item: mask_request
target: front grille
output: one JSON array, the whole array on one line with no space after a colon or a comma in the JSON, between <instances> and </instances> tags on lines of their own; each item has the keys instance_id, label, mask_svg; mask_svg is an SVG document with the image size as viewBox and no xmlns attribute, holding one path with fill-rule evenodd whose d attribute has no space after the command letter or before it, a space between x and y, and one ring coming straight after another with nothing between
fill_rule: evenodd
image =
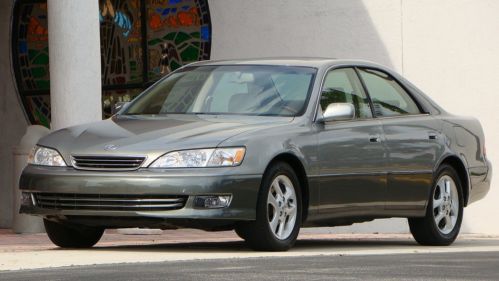
<instances>
[{"instance_id":1,"label":"front grille","mask_svg":"<svg viewBox=\"0 0 499 281\"><path fill-rule=\"evenodd\" d=\"M145 159L145 157L125 156L76 156L72 155L72 163L75 168L85 170L136 170L141 166Z\"/></svg>"},{"instance_id":2,"label":"front grille","mask_svg":"<svg viewBox=\"0 0 499 281\"><path fill-rule=\"evenodd\" d=\"M181 209L185 206L188 196L164 195L118 195L96 194L76 194L54 193L33 193L36 206L41 208L61 210L92 210L115 211L160 211Z\"/></svg>"}]
</instances>

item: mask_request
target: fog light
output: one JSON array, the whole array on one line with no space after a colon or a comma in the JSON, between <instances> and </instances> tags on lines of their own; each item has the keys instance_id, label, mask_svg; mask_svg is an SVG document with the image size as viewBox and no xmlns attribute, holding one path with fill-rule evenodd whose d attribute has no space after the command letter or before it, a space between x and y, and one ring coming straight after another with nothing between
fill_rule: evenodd
<instances>
[{"instance_id":1,"label":"fog light","mask_svg":"<svg viewBox=\"0 0 499 281\"><path fill-rule=\"evenodd\" d=\"M229 206L231 199L231 195L222 195L220 196L196 196L194 202L194 206L198 208L224 208Z\"/></svg>"},{"instance_id":2,"label":"fog light","mask_svg":"<svg viewBox=\"0 0 499 281\"><path fill-rule=\"evenodd\" d=\"M21 206L33 206L35 205L35 201L33 196L32 193L24 192L21 193L21 199L20 197L21 202Z\"/></svg>"}]
</instances>

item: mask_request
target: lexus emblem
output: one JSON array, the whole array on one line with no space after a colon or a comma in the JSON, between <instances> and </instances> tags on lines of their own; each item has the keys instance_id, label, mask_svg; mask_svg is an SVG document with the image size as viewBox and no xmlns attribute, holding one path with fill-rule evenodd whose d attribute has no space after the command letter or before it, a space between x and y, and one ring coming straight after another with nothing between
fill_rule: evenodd
<instances>
[{"instance_id":1,"label":"lexus emblem","mask_svg":"<svg viewBox=\"0 0 499 281\"><path fill-rule=\"evenodd\" d=\"M118 146L113 144L109 144L104 146L104 150L109 151L115 150L119 147Z\"/></svg>"}]
</instances>

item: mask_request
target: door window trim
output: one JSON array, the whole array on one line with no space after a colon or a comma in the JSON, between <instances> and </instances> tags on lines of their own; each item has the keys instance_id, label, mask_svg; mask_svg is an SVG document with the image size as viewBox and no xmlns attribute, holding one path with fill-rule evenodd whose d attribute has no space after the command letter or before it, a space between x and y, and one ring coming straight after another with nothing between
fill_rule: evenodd
<instances>
[{"instance_id":1,"label":"door window trim","mask_svg":"<svg viewBox=\"0 0 499 281\"><path fill-rule=\"evenodd\" d=\"M371 111L372 116L367 118L356 118L351 120L337 121L333 121L336 122L349 122L360 121L371 120L375 119L375 117L371 101L370 102L370 97L366 91L362 81L361 81L357 71L356 68L358 66L352 65L336 65L328 67L325 71L323 77L322 75L321 85L319 91L318 96L315 107L315 111L312 123L316 123L318 116L317 116L321 98L324 87L326 81L325 81L328 74L332 71L348 68L352 69L359 80L361 87L369 102L369 104Z\"/></svg>"},{"instance_id":2,"label":"door window trim","mask_svg":"<svg viewBox=\"0 0 499 281\"><path fill-rule=\"evenodd\" d=\"M419 116L427 116L431 115L430 111L426 109L413 93L407 87L391 74L380 68L373 66L368 66L353 64L340 64L336 65L328 66L322 76L321 81L319 92L316 101L312 123L316 123L317 121L318 108L320 104L320 98L322 94L322 90L324 86L326 75L331 71L336 69L347 68L353 68L356 72L357 75L370 102L371 110L374 110L371 99L370 95L366 88L363 80L358 73L358 69L364 68L365 69L370 69L383 72L384 73L391 76L408 94L412 100L416 103L421 112L420 114L413 114L390 116L376 116L373 111L373 117L368 119L358 119L348 120L348 122L365 120L376 119L386 119L401 118Z\"/></svg>"},{"instance_id":3,"label":"door window trim","mask_svg":"<svg viewBox=\"0 0 499 281\"><path fill-rule=\"evenodd\" d=\"M421 116L430 115L429 111L424 108L419 101L407 87L396 78L392 75L381 69L375 67L367 66L354 66L355 70L358 77L368 97L373 114L373 118L382 119L396 118L405 117ZM370 93L366 85L364 80L360 74L360 70L364 69L377 71L381 72L388 76L392 79L406 92L409 97L416 105L421 113L415 114L403 114L391 116L377 116L374 111L374 108Z\"/></svg>"}]
</instances>

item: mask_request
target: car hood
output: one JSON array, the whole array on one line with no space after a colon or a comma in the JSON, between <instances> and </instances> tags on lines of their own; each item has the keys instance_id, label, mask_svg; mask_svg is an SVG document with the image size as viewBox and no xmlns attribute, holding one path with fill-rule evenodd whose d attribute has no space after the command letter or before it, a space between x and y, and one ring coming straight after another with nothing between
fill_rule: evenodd
<instances>
[{"instance_id":1,"label":"car hood","mask_svg":"<svg viewBox=\"0 0 499 281\"><path fill-rule=\"evenodd\" d=\"M39 145L45 146L57 149L68 164L72 155L138 155L147 157L146 166L163 154L170 151L197 148L215 147L225 140L236 135L253 130L257 130L266 127L278 126L293 121L292 117L229 116L206 115L171 115L167 116L118 116L99 122L70 127L53 132L39 141Z\"/></svg>"}]
</instances>

